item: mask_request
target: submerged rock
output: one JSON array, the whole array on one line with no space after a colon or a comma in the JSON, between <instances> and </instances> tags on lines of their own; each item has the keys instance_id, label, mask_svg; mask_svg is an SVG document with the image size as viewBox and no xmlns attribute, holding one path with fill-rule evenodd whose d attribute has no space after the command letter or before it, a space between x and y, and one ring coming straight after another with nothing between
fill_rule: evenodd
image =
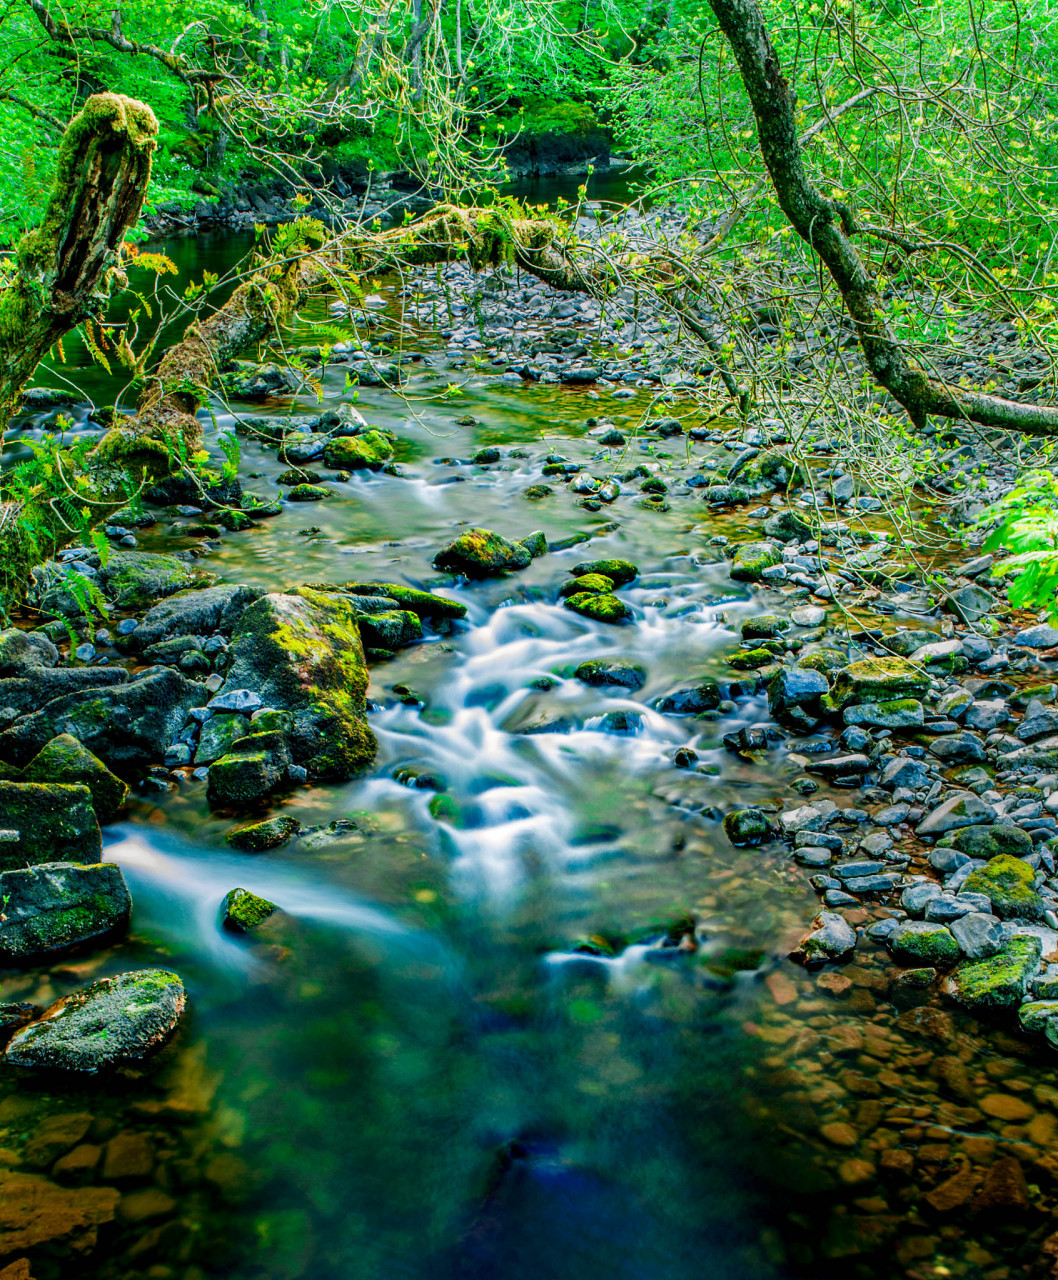
<instances>
[{"instance_id":1,"label":"submerged rock","mask_svg":"<svg viewBox=\"0 0 1058 1280\"><path fill-rule=\"evenodd\" d=\"M849 957L855 948L857 937L855 932L841 914L822 910L816 921L816 927L802 938L790 957L810 967L830 962L840 962Z\"/></svg>"},{"instance_id":2,"label":"submerged rock","mask_svg":"<svg viewBox=\"0 0 1058 1280\"><path fill-rule=\"evenodd\" d=\"M433 563L436 568L471 578L495 576L527 567L531 560L530 552L526 548L484 528L473 528L448 542L434 557Z\"/></svg>"},{"instance_id":3,"label":"submerged rock","mask_svg":"<svg viewBox=\"0 0 1058 1280\"><path fill-rule=\"evenodd\" d=\"M674 691L661 699L657 705L657 710L665 714L696 714L717 709L722 701L721 693L717 682L711 679L703 679L701 683L695 686Z\"/></svg>"},{"instance_id":4,"label":"submerged rock","mask_svg":"<svg viewBox=\"0 0 1058 1280\"><path fill-rule=\"evenodd\" d=\"M276 905L242 888L235 888L226 894L221 905L221 921L224 927L234 932L247 933L255 931L279 909Z\"/></svg>"},{"instance_id":5,"label":"submerged rock","mask_svg":"<svg viewBox=\"0 0 1058 1280\"><path fill-rule=\"evenodd\" d=\"M766 815L760 809L748 808L734 811L726 815L723 821L724 831L731 843L737 847L754 846L759 845L772 835L771 825Z\"/></svg>"},{"instance_id":6,"label":"submerged rock","mask_svg":"<svg viewBox=\"0 0 1058 1280\"><path fill-rule=\"evenodd\" d=\"M0 841L0 871L55 861L98 863L102 852L102 838L87 786L50 783L0 781L0 823L5 831L16 831L17 839Z\"/></svg>"},{"instance_id":7,"label":"submerged rock","mask_svg":"<svg viewBox=\"0 0 1058 1280\"><path fill-rule=\"evenodd\" d=\"M575 678L589 685L597 687L610 685L625 688L635 692L645 683L646 673L642 667L629 661L619 660L594 659L581 663L574 672Z\"/></svg>"},{"instance_id":8,"label":"submerged rock","mask_svg":"<svg viewBox=\"0 0 1058 1280\"><path fill-rule=\"evenodd\" d=\"M241 851L257 853L284 845L301 830L301 823L296 819L288 815L279 815L275 817L241 827L228 833L225 839L230 846Z\"/></svg>"},{"instance_id":9,"label":"submerged rock","mask_svg":"<svg viewBox=\"0 0 1058 1280\"><path fill-rule=\"evenodd\" d=\"M120 868L110 862L84 866L67 863L45 863L29 869L10 870L0 874L0 901L4 902L0 919L0 963L22 963L43 959L93 941L115 936L127 927L131 911L131 899Z\"/></svg>"},{"instance_id":10,"label":"submerged rock","mask_svg":"<svg viewBox=\"0 0 1058 1280\"><path fill-rule=\"evenodd\" d=\"M631 621L634 615L630 607L613 594L596 594L588 592L581 592L567 598L564 602L565 607L581 615L596 621L611 624L619 624Z\"/></svg>"},{"instance_id":11,"label":"submerged rock","mask_svg":"<svg viewBox=\"0 0 1058 1280\"><path fill-rule=\"evenodd\" d=\"M186 1006L186 994L182 981L176 974L165 970L140 970L105 978L76 993L58 1000L37 1020L14 1035L4 1055L10 1065L25 1068L68 1071L92 1074L146 1059L172 1035Z\"/></svg>"},{"instance_id":12,"label":"submerged rock","mask_svg":"<svg viewBox=\"0 0 1058 1280\"><path fill-rule=\"evenodd\" d=\"M570 571L574 578L592 574L600 575L611 580L615 587L621 587L633 581L638 575L638 568L630 562L620 559L601 559L577 564Z\"/></svg>"}]
</instances>

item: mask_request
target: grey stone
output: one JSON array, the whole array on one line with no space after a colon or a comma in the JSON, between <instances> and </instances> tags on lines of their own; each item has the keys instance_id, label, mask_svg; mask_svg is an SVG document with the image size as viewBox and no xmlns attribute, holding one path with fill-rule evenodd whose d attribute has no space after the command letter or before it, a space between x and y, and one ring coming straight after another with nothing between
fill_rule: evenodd
<instances>
[{"instance_id":1,"label":"grey stone","mask_svg":"<svg viewBox=\"0 0 1058 1280\"><path fill-rule=\"evenodd\" d=\"M950 922L949 927L964 954L971 959L980 959L994 955L1000 950L1002 943L1002 933L998 919L989 913L970 912Z\"/></svg>"},{"instance_id":2,"label":"grey stone","mask_svg":"<svg viewBox=\"0 0 1058 1280\"><path fill-rule=\"evenodd\" d=\"M89 865L55 862L0 873L0 901L4 904L0 919L0 962L19 964L40 960L119 933L128 926L132 902L119 867L109 862Z\"/></svg>"},{"instance_id":3,"label":"grey stone","mask_svg":"<svg viewBox=\"0 0 1058 1280\"><path fill-rule=\"evenodd\" d=\"M939 835L968 826L994 822L996 815L992 806L971 792L958 792L931 811L917 828L918 836Z\"/></svg>"},{"instance_id":4,"label":"grey stone","mask_svg":"<svg viewBox=\"0 0 1058 1280\"><path fill-rule=\"evenodd\" d=\"M1032 648L1051 648L1058 645L1058 629L1048 624L1043 623L1027 628L1017 633L1014 638L1014 642L1019 645Z\"/></svg>"},{"instance_id":5,"label":"grey stone","mask_svg":"<svg viewBox=\"0 0 1058 1280\"><path fill-rule=\"evenodd\" d=\"M918 882L905 888L901 894L900 903L903 909L913 916L918 916L925 912L927 904L930 900L941 896L942 892L941 886L935 882L926 880Z\"/></svg>"},{"instance_id":6,"label":"grey stone","mask_svg":"<svg viewBox=\"0 0 1058 1280\"><path fill-rule=\"evenodd\" d=\"M856 946L856 933L841 915L833 912L822 911L817 919L815 928L803 938L793 953L793 957L810 966L845 959Z\"/></svg>"},{"instance_id":7,"label":"grey stone","mask_svg":"<svg viewBox=\"0 0 1058 1280\"><path fill-rule=\"evenodd\" d=\"M247 715L263 706L263 700L260 694L250 689L238 688L227 690L212 699L208 705L210 711L214 713L229 711L237 712Z\"/></svg>"},{"instance_id":8,"label":"grey stone","mask_svg":"<svg viewBox=\"0 0 1058 1280\"><path fill-rule=\"evenodd\" d=\"M967 709L963 718L963 723L969 728L984 731L990 731L1007 723L1012 717L1006 703L998 700L986 700L975 702Z\"/></svg>"}]
</instances>

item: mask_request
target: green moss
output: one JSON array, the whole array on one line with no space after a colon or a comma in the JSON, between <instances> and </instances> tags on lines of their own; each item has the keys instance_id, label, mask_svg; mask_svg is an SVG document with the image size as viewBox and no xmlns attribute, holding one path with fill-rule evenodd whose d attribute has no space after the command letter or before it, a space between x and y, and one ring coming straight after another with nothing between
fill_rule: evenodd
<instances>
[{"instance_id":1,"label":"green moss","mask_svg":"<svg viewBox=\"0 0 1058 1280\"><path fill-rule=\"evenodd\" d=\"M743 621L740 629L744 640L775 638L788 631L792 625L790 620L774 614L755 615Z\"/></svg>"},{"instance_id":2,"label":"green moss","mask_svg":"<svg viewBox=\"0 0 1058 1280\"><path fill-rule=\"evenodd\" d=\"M391 583L369 582L352 582L344 584L307 584L309 589L324 592L339 592L358 595L390 598L403 609L413 612L422 618L437 618L460 619L466 617L467 607L463 604L432 593Z\"/></svg>"},{"instance_id":3,"label":"green moss","mask_svg":"<svg viewBox=\"0 0 1058 1280\"><path fill-rule=\"evenodd\" d=\"M766 815L760 810L753 807L734 811L724 816L723 824L725 833L732 844L737 847L756 846L771 837L771 825Z\"/></svg>"},{"instance_id":4,"label":"green moss","mask_svg":"<svg viewBox=\"0 0 1058 1280\"><path fill-rule=\"evenodd\" d=\"M76 738L68 734L62 734L52 739L26 767L23 776L26 782L55 782L84 785L88 788L96 815L101 823L113 821L126 799L129 787L114 774Z\"/></svg>"},{"instance_id":5,"label":"green moss","mask_svg":"<svg viewBox=\"0 0 1058 1280\"><path fill-rule=\"evenodd\" d=\"M989 826L982 825L970 827L953 834L945 839L946 844L974 858L992 859L1001 853L1019 857L1032 853L1034 846L1030 833L1017 827L999 825Z\"/></svg>"},{"instance_id":6,"label":"green moss","mask_svg":"<svg viewBox=\"0 0 1058 1280\"><path fill-rule=\"evenodd\" d=\"M357 470L378 470L393 457L393 447L386 435L376 430L368 430L359 435L350 437L338 437L328 442L323 455L324 464L332 469Z\"/></svg>"},{"instance_id":7,"label":"green moss","mask_svg":"<svg viewBox=\"0 0 1058 1280\"><path fill-rule=\"evenodd\" d=\"M582 592L593 594L605 594L614 591L614 584L611 579L600 574L586 574L577 577L563 584L559 592L560 598L567 598Z\"/></svg>"},{"instance_id":8,"label":"green moss","mask_svg":"<svg viewBox=\"0 0 1058 1280\"><path fill-rule=\"evenodd\" d=\"M257 929L279 909L276 905L242 888L235 888L227 893L221 904L221 919L224 927L234 932L249 933Z\"/></svg>"},{"instance_id":9,"label":"green moss","mask_svg":"<svg viewBox=\"0 0 1058 1280\"><path fill-rule=\"evenodd\" d=\"M300 831L301 825L297 819L287 815L278 816L238 828L229 832L226 837L227 843L232 847L241 851L257 853L284 845Z\"/></svg>"},{"instance_id":10,"label":"green moss","mask_svg":"<svg viewBox=\"0 0 1058 1280\"><path fill-rule=\"evenodd\" d=\"M472 528L445 545L435 557L433 563L436 568L473 578L493 576L527 567L532 557L527 549L506 539L490 530L482 528Z\"/></svg>"},{"instance_id":11,"label":"green moss","mask_svg":"<svg viewBox=\"0 0 1058 1280\"><path fill-rule=\"evenodd\" d=\"M850 664L838 671L831 692L821 699L824 709L838 713L851 703L885 701L901 698L919 698L929 690L929 677L923 671L900 657L887 656L870 658Z\"/></svg>"},{"instance_id":12,"label":"green moss","mask_svg":"<svg viewBox=\"0 0 1058 1280\"><path fill-rule=\"evenodd\" d=\"M775 655L769 648L758 647L751 650L736 652L727 659L728 665L737 670L753 670L768 666L775 662Z\"/></svg>"},{"instance_id":13,"label":"green moss","mask_svg":"<svg viewBox=\"0 0 1058 1280\"><path fill-rule=\"evenodd\" d=\"M751 542L738 545L736 549L730 572L733 579L737 581L756 582L761 580L764 570L779 565L781 561L780 551L774 544L766 542Z\"/></svg>"},{"instance_id":14,"label":"green moss","mask_svg":"<svg viewBox=\"0 0 1058 1280\"><path fill-rule=\"evenodd\" d=\"M331 496L331 491L324 487L310 484L299 484L291 488L287 496L293 502L314 502L326 500Z\"/></svg>"},{"instance_id":15,"label":"green moss","mask_svg":"<svg viewBox=\"0 0 1058 1280\"><path fill-rule=\"evenodd\" d=\"M581 592L564 600L565 607L581 615L596 621L615 625L631 621L634 616L629 606L612 594L596 594Z\"/></svg>"},{"instance_id":16,"label":"green moss","mask_svg":"<svg viewBox=\"0 0 1058 1280\"><path fill-rule=\"evenodd\" d=\"M1013 1008L1020 1004L1029 982L1038 969L1042 950L1040 939L1030 935L1014 935L996 955L985 959L965 961L952 972L950 988L951 994L962 1004L972 1009L998 1009Z\"/></svg>"},{"instance_id":17,"label":"green moss","mask_svg":"<svg viewBox=\"0 0 1058 1280\"><path fill-rule=\"evenodd\" d=\"M891 950L894 958L900 964L913 967L922 965L946 968L958 960L961 953L957 941L944 925L925 922L914 922L912 926L899 929L891 937Z\"/></svg>"},{"instance_id":18,"label":"green moss","mask_svg":"<svg viewBox=\"0 0 1058 1280\"><path fill-rule=\"evenodd\" d=\"M995 913L1004 919L1039 921L1043 919L1045 907L1043 900L1034 890L1035 873L1030 866L1020 858L1000 853L985 866L971 873L964 882L963 891L985 894L991 902Z\"/></svg>"},{"instance_id":19,"label":"green moss","mask_svg":"<svg viewBox=\"0 0 1058 1280\"><path fill-rule=\"evenodd\" d=\"M638 576L638 568L630 562L620 559L600 559L577 564L569 571L575 576L582 576L592 574L601 575L610 579L617 588L628 584Z\"/></svg>"}]
</instances>

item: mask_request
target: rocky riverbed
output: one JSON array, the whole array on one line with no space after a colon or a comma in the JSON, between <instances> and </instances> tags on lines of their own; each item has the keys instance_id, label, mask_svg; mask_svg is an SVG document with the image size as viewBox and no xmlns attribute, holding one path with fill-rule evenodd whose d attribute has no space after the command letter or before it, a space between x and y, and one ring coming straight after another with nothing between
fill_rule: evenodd
<instances>
[{"instance_id":1,"label":"rocky riverbed","mask_svg":"<svg viewBox=\"0 0 1058 1280\"><path fill-rule=\"evenodd\" d=\"M823 428L794 449L785 420L738 424L692 396L716 379L670 342L661 316L609 315L504 276L471 282L454 269L385 289L368 324L318 363L309 316L300 338L322 405L271 360L233 367L220 417L243 441L239 473L162 485L107 527L110 554L74 547L38 572L28 613L0 637L0 945L7 1044L0 1110L10 1208L0 1220L0 1257L41 1280L79 1258L92 1275L349 1275L344 1199L324 1196L327 1183L357 1188L361 1164L325 1132L351 1103L327 1037L376 1065L406 1037L380 1010L388 1000L320 922L351 920L395 973L414 944L394 923L443 935L510 1054L525 1029L541 955L584 1065L582 1096L642 1108L652 1038L664 1029L672 1059L724 1077L657 1084L673 1107L734 1107L744 1128L699 1148L751 1183L732 1229L744 1274L1003 1275L1053 1268L1058 1018L1058 629L1010 611L992 559L930 527L932 570L911 561L874 495ZM281 1102L297 1019L351 971L367 991L352 1029L339 1004L312 1024L313 1059ZM932 461L939 487L983 467L986 496L1002 492L1010 471L985 441L951 439ZM509 1264L478 1236L510 1195L488 1190L453 1256L430 1254L438 1275ZM316 1141L337 1175L314 1177L271 1133L276 1113ZM554 1167L529 1122L489 1178ZM452 962L416 951L420 984L443 1009ZM170 877L200 901L196 925L173 929ZM109 613L85 624L69 572L98 587ZM681 1213L688 1242L711 1223L697 1191ZM388 1230L372 1195L352 1190L364 1229ZM299 1179L290 1204L275 1196L268 1161ZM40 395L19 431L48 430L56 418ZM368 1124L372 1153L399 1167L381 1124ZM243 1212L254 1244L226 1238L223 1221ZM340 877L307 891L303 867ZM171 828L177 844L153 848L150 828ZM349 885L387 924L344 901ZM487 1110L501 1133L512 1126L494 1097ZM214 953L241 976L208 977ZM664 1251L642 1264L684 1274ZM585 1115L567 1105L564 1124L581 1134ZM577 1186L597 1218L608 1202ZM216 1045L216 1020L226 1023L231 1052ZM462 1091L447 1075L431 1100ZM91 432L92 409L65 407ZM460 404L435 397L458 379ZM388 1027L360 1046L373 1017Z\"/></svg>"}]
</instances>

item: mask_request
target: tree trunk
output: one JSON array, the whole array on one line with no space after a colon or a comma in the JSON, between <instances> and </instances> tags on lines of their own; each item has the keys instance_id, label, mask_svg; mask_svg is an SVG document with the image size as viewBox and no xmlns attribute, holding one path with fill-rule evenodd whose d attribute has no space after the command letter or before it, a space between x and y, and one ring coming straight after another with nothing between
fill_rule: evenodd
<instances>
[{"instance_id":1,"label":"tree trunk","mask_svg":"<svg viewBox=\"0 0 1058 1280\"><path fill-rule=\"evenodd\" d=\"M734 54L756 121L761 153L782 210L798 234L818 255L836 284L855 327L866 362L875 379L905 408L915 425L923 425L930 414L1038 436L1058 436L1058 407L1023 404L975 390L947 384L913 365L897 340L868 270L851 240L857 234L872 234L871 229L857 226L847 207L824 197L808 178L797 133L793 93L785 77L756 0L708 0L711 8ZM901 246L910 251L922 246L905 244Z\"/></svg>"}]
</instances>

